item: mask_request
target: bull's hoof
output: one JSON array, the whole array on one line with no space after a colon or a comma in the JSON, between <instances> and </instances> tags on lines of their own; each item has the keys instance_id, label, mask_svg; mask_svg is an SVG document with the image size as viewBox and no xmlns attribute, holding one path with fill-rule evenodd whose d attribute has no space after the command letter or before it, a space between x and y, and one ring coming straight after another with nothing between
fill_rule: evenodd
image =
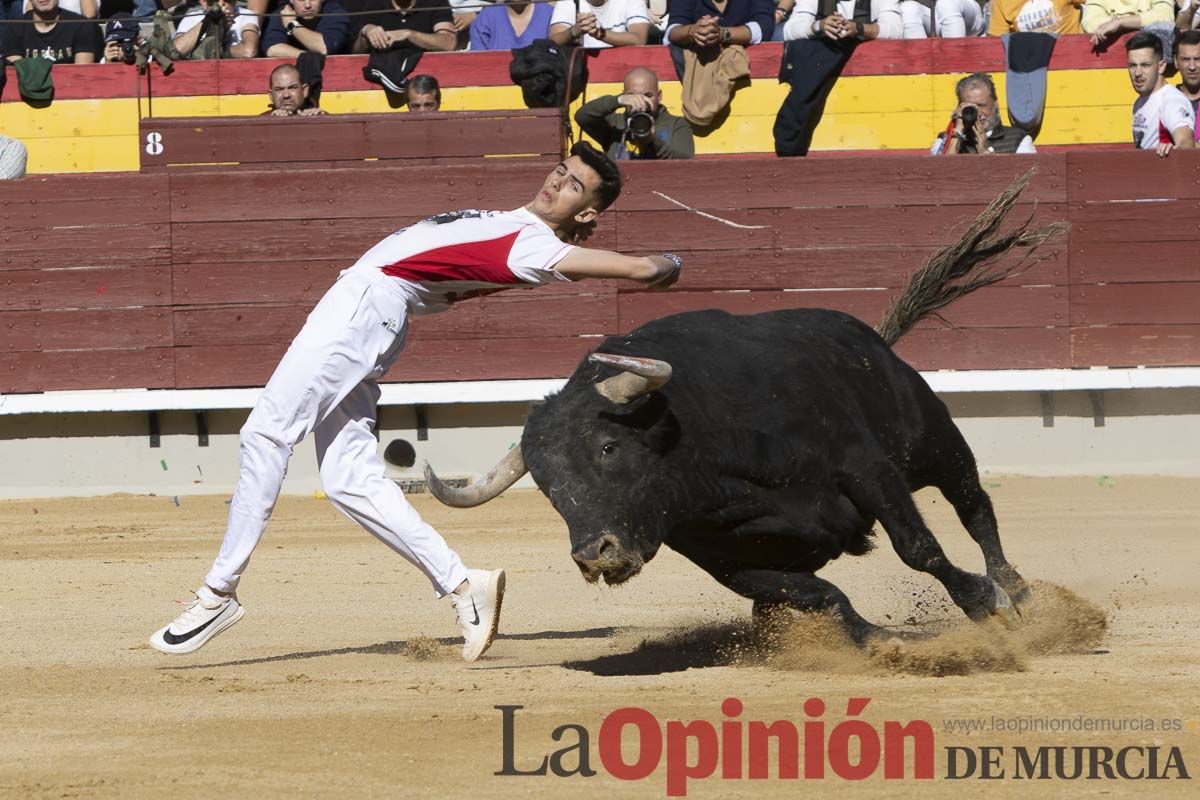
<instances>
[{"instance_id":1,"label":"bull's hoof","mask_svg":"<svg viewBox=\"0 0 1200 800\"><path fill-rule=\"evenodd\" d=\"M1021 623L1021 614L1006 591L997 583L993 582L994 590L993 607L990 613L992 617L999 619L1004 625L1010 628L1018 627Z\"/></svg>"},{"instance_id":2,"label":"bull's hoof","mask_svg":"<svg viewBox=\"0 0 1200 800\"><path fill-rule=\"evenodd\" d=\"M1011 566L1006 566L990 576L1007 594L1014 607L1019 609L1032 599L1031 591L1027 582Z\"/></svg>"}]
</instances>

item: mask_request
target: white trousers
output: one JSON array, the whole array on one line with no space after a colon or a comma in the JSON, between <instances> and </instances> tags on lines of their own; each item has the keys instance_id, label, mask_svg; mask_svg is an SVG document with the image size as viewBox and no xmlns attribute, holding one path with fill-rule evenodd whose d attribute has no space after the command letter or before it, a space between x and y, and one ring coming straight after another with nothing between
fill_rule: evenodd
<instances>
[{"instance_id":1,"label":"white trousers","mask_svg":"<svg viewBox=\"0 0 1200 800\"><path fill-rule=\"evenodd\" d=\"M322 488L336 508L419 568L429 578L439 598L450 592L466 579L466 568L440 535L420 517L394 482L387 479L373 431L379 392L377 381L398 357L407 336L406 302L389 278L375 270L349 270L343 273L314 309L272 375L240 433L240 476L231 504L227 529L218 555L205 580L211 588L228 593L235 590L275 506L293 448L314 431Z\"/></svg>"},{"instance_id":2,"label":"white trousers","mask_svg":"<svg viewBox=\"0 0 1200 800\"><path fill-rule=\"evenodd\" d=\"M986 27L986 20L984 12L977 0L936 0L932 15L930 8L914 0L902 0L900 5L903 24L903 38L908 39L926 38L933 34L932 21L936 17L937 25L937 36L944 38L959 38L982 35Z\"/></svg>"}]
</instances>

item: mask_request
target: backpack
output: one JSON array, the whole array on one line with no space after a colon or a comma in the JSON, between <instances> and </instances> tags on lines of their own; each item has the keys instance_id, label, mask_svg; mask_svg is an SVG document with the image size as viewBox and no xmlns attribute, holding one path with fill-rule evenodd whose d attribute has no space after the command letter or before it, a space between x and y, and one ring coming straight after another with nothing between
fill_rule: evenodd
<instances>
[{"instance_id":1,"label":"backpack","mask_svg":"<svg viewBox=\"0 0 1200 800\"><path fill-rule=\"evenodd\" d=\"M561 107L565 102L574 100L582 93L587 81L587 70L586 59L583 52L574 53L581 48L570 46L564 47L557 45L548 39L539 39L525 47L513 50L509 71L511 80L521 87L524 100L528 108L546 108ZM568 84L570 88L570 97L566 98ZM568 83L568 68L570 66L570 78Z\"/></svg>"}]
</instances>

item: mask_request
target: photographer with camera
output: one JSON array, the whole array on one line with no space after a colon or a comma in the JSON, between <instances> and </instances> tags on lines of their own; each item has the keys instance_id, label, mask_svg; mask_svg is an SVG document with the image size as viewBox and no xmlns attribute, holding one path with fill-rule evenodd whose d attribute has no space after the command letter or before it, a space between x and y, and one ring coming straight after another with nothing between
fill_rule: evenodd
<instances>
[{"instance_id":1,"label":"photographer with camera","mask_svg":"<svg viewBox=\"0 0 1200 800\"><path fill-rule=\"evenodd\" d=\"M180 57L195 60L222 58L252 58L257 56L260 36L258 18L256 14L238 6L234 0L204 0L188 11L179 23L173 43Z\"/></svg>"},{"instance_id":2,"label":"photographer with camera","mask_svg":"<svg viewBox=\"0 0 1200 800\"><path fill-rule=\"evenodd\" d=\"M124 63L128 65L134 65L137 59L138 51L141 41L138 24L131 14L124 12L116 12L108 21L105 28L103 58L102 63Z\"/></svg>"},{"instance_id":3,"label":"photographer with camera","mask_svg":"<svg viewBox=\"0 0 1200 800\"><path fill-rule=\"evenodd\" d=\"M588 102L576 112L575 119L580 128L598 142L611 160L648 159L691 159L695 153L693 131L687 120L669 113L662 103L657 75L647 67L637 67L626 73L622 95L599 97Z\"/></svg>"},{"instance_id":4,"label":"photographer with camera","mask_svg":"<svg viewBox=\"0 0 1200 800\"><path fill-rule=\"evenodd\" d=\"M930 150L932 155L1017 153L1024 154L1037 153L1032 139L1023 128L1001 125L997 93L991 77L985 73L975 73L960 80L956 86L957 105L945 132L938 135Z\"/></svg>"}]
</instances>

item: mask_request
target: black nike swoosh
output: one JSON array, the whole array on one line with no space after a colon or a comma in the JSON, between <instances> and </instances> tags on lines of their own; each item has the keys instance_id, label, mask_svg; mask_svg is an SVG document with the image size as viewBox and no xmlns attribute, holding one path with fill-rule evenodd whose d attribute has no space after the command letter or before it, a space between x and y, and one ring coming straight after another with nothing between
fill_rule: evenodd
<instances>
[{"instance_id":1,"label":"black nike swoosh","mask_svg":"<svg viewBox=\"0 0 1200 800\"><path fill-rule=\"evenodd\" d=\"M478 614L477 608L472 597L472 605L475 618L471 624L476 625L480 625L480 618Z\"/></svg>"},{"instance_id":2,"label":"black nike swoosh","mask_svg":"<svg viewBox=\"0 0 1200 800\"><path fill-rule=\"evenodd\" d=\"M223 615L219 614L205 623L184 634L177 635L170 632L169 628L164 633L163 637L165 642L172 645L176 645L188 641L213 623Z\"/></svg>"}]
</instances>

